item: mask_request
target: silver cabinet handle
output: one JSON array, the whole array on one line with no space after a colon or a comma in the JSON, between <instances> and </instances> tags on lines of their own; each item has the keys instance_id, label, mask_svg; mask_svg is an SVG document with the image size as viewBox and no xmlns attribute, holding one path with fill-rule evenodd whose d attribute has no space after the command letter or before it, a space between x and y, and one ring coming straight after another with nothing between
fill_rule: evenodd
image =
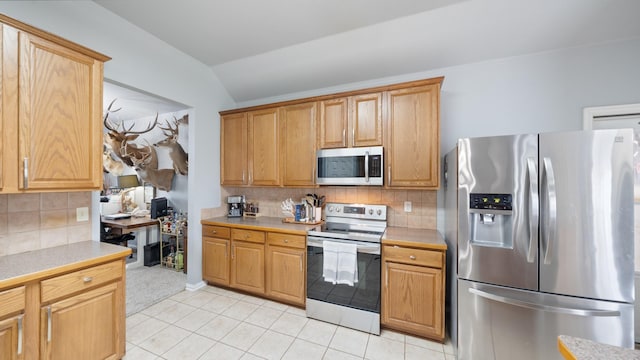
<instances>
[{"instance_id":1,"label":"silver cabinet handle","mask_svg":"<svg viewBox=\"0 0 640 360\"><path fill-rule=\"evenodd\" d=\"M411 255L408 257L412 260L416 260L416 256L412 255Z\"/></svg>"},{"instance_id":2,"label":"silver cabinet handle","mask_svg":"<svg viewBox=\"0 0 640 360\"><path fill-rule=\"evenodd\" d=\"M587 316L610 317L619 317L621 312L613 310L585 309L546 305L538 303L534 303L518 299L511 298L472 288L469 288L469 292L478 296L494 301L525 308L542 311L559 313L568 315Z\"/></svg>"},{"instance_id":3,"label":"silver cabinet handle","mask_svg":"<svg viewBox=\"0 0 640 360\"><path fill-rule=\"evenodd\" d=\"M88 277L84 277L83 280L84 283L88 283L92 281L93 279L93 277L86 276Z\"/></svg>"},{"instance_id":4,"label":"silver cabinet handle","mask_svg":"<svg viewBox=\"0 0 640 360\"><path fill-rule=\"evenodd\" d=\"M21 355L23 350L23 319L24 315L20 315L18 318L18 340L17 351L17 355Z\"/></svg>"},{"instance_id":5,"label":"silver cabinet handle","mask_svg":"<svg viewBox=\"0 0 640 360\"><path fill-rule=\"evenodd\" d=\"M28 178L29 174L28 167L28 159L26 156L23 160L23 185L24 189L28 189Z\"/></svg>"},{"instance_id":6,"label":"silver cabinet handle","mask_svg":"<svg viewBox=\"0 0 640 360\"><path fill-rule=\"evenodd\" d=\"M345 133L346 135L346 130L347 129L343 128L342 137L342 141L344 146L346 146L346 138Z\"/></svg>"},{"instance_id":7,"label":"silver cabinet handle","mask_svg":"<svg viewBox=\"0 0 640 360\"><path fill-rule=\"evenodd\" d=\"M365 178L365 182L369 183L369 153L367 150L365 153L365 162L364 166Z\"/></svg>"},{"instance_id":8,"label":"silver cabinet handle","mask_svg":"<svg viewBox=\"0 0 640 360\"><path fill-rule=\"evenodd\" d=\"M284 243L288 243L289 242L288 239L284 239Z\"/></svg>"},{"instance_id":9,"label":"silver cabinet handle","mask_svg":"<svg viewBox=\"0 0 640 360\"><path fill-rule=\"evenodd\" d=\"M352 131L352 144L350 145L355 146L355 128L353 128Z\"/></svg>"},{"instance_id":10,"label":"silver cabinet handle","mask_svg":"<svg viewBox=\"0 0 640 360\"><path fill-rule=\"evenodd\" d=\"M538 181L538 177L535 163L533 158L527 158L527 165L529 185L529 230L530 234L529 239L529 246L527 254L527 261L530 263L534 263L537 253L538 225L539 221L539 204Z\"/></svg>"},{"instance_id":11,"label":"silver cabinet handle","mask_svg":"<svg viewBox=\"0 0 640 360\"><path fill-rule=\"evenodd\" d=\"M549 219L548 225L544 229L544 234L543 238L547 241L542 241L542 245L546 246L544 253L544 264L550 264L552 255L550 250L552 242L555 241L556 233L556 222L557 216L556 201L555 178L552 164L550 158L546 157L543 159L546 188L547 209L545 209Z\"/></svg>"},{"instance_id":12,"label":"silver cabinet handle","mask_svg":"<svg viewBox=\"0 0 640 360\"><path fill-rule=\"evenodd\" d=\"M245 184L245 173L243 169L242 176L242 184Z\"/></svg>"},{"instance_id":13,"label":"silver cabinet handle","mask_svg":"<svg viewBox=\"0 0 640 360\"><path fill-rule=\"evenodd\" d=\"M52 321L51 306L48 306L47 309L47 342L51 342L52 332Z\"/></svg>"}]
</instances>

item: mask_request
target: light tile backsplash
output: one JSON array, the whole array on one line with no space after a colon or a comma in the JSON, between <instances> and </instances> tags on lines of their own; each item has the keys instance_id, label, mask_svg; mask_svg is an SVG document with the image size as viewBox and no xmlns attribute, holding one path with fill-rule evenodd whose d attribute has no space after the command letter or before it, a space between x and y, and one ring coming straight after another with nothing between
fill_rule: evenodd
<instances>
[{"instance_id":1,"label":"light tile backsplash","mask_svg":"<svg viewBox=\"0 0 640 360\"><path fill-rule=\"evenodd\" d=\"M383 204L388 206L388 225L393 226L426 229L436 229L436 210L437 204L436 191L416 190L386 190L381 188L367 187L332 187L310 188L244 188L222 187L222 204L220 208L203 209L201 215L203 219L219 216L225 216L227 211L226 200L227 195L245 195L247 202L259 202L259 213L264 216L283 217L280 206L283 200L290 198L297 202L308 193L314 193L320 196L324 195L327 202L357 203L372 204ZM404 201L412 201L412 211L408 213L404 211Z\"/></svg>"},{"instance_id":2,"label":"light tile backsplash","mask_svg":"<svg viewBox=\"0 0 640 360\"><path fill-rule=\"evenodd\" d=\"M54 193L0 194L0 256L52 247L91 239L91 221L76 222L76 207L87 207L91 213L91 192L57 192Z\"/></svg>"}]
</instances>

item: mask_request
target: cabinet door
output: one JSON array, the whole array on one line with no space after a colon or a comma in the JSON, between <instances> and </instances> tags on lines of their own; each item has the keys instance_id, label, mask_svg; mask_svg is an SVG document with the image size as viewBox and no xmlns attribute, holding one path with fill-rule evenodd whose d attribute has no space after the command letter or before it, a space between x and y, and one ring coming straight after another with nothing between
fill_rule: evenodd
<instances>
[{"instance_id":1,"label":"cabinet door","mask_svg":"<svg viewBox=\"0 0 640 360\"><path fill-rule=\"evenodd\" d=\"M444 339L443 312L443 295L442 270L427 267L385 262L384 273L384 282L382 305L382 323L390 327L439 340Z\"/></svg>"},{"instance_id":2,"label":"cabinet door","mask_svg":"<svg viewBox=\"0 0 640 360\"><path fill-rule=\"evenodd\" d=\"M276 186L280 184L280 177L279 150L278 152L279 135L278 109L274 108L248 113L249 138L248 151L249 184L253 185L270 186Z\"/></svg>"},{"instance_id":3,"label":"cabinet door","mask_svg":"<svg viewBox=\"0 0 640 360\"><path fill-rule=\"evenodd\" d=\"M25 32L20 32L19 43L19 134L20 188L36 190L49 189L100 189L102 182L102 99L103 63L92 58Z\"/></svg>"},{"instance_id":4,"label":"cabinet door","mask_svg":"<svg viewBox=\"0 0 640 360\"><path fill-rule=\"evenodd\" d=\"M240 241L232 241L231 287L260 294L265 294L265 287L264 244L251 243Z\"/></svg>"},{"instance_id":5,"label":"cabinet door","mask_svg":"<svg viewBox=\"0 0 640 360\"><path fill-rule=\"evenodd\" d=\"M207 237L203 237L203 279L209 282L224 285L229 285L230 255L229 257L230 244L230 240Z\"/></svg>"},{"instance_id":6,"label":"cabinet door","mask_svg":"<svg viewBox=\"0 0 640 360\"><path fill-rule=\"evenodd\" d=\"M281 147L283 150L283 185L288 186L313 186L315 183L315 177L316 161L315 157L316 147L316 112L317 106L316 102L286 106L281 108L281 116L282 132Z\"/></svg>"},{"instance_id":7,"label":"cabinet door","mask_svg":"<svg viewBox=\"0 0 640 360\"><path fill-rule=\"evenodd\" d=\"M350 139L349 144L354 147L367 146L381 146L383 141L382 134L382 93L374 93L372 94L365 94L351 97L350 113L349 118Z\"/></svg>"},{"instance_id":8,"label":"cabinet door","mask_svg":"<svg viewBox=\"0 0 640 360\"><path fill-rule=\"evenodd\" d=\"M22 326L23 316L21 315L2 320L0 320L0 359L13 360L18 360L23 358L23 330Z\"/></svg>"},{"instance_id":9,"label":"cabinet door","mask_svg":"<svg viewBox=\"0 0 640 360\"><path fill-rule=\"evenodd\" d=\"M124 316L118 316L125 309L119 301L122 283L116 282L72 297L41 308L41 358L46 359L85 360L120 359L124 354L124 338L121 342L118 337L123 335L124 327L122 323Z\"/></svg>"},{"instance_id":10,"label":"cabinet door","mask_svg":"<svg viewBox=\"0 0 640 360\"><path fill-rule=\"evenodd\" d=\"M319 147L324 149L327 148L339 148L347 146L348 110L348 98L338 98L320 102L319 139Z\"/></svg>"},{"instance_id":11,"label":"cabinet door","mask_svg":"<svg viewBox=\"0 0 640 360\"><path fill-rule=\"evenodd\" d=\"M306 297L305 286L305 250L276 246L267 246L267 278L266 283L267 291L267 295L273 298L289 302L298 305L304 305Z\"/></svg>"},{"instance_id":12,"label":"cabinet door","mask_svg":"<svg viewBox=\"0 0 640 360\"><path fill-rule=\"evenodd\" d=\"M392 187L438 188L439 182L439 85L435 84L391 91L387 92L387 139L386 146L387 156L385 160L388 166L388 180L386 185Z\"/></svg>"},{"instance_id":13,"label":"cabinet door","mask_svg":"<svg viewBox=\"0 0 640 360\"><path fill-rule=\"evenodd\" d=\"M246 112L221 116L221 185L244 185L248 184L248 170L247 143L248 139L247 116Z\"/></svg>"}]
</instances>

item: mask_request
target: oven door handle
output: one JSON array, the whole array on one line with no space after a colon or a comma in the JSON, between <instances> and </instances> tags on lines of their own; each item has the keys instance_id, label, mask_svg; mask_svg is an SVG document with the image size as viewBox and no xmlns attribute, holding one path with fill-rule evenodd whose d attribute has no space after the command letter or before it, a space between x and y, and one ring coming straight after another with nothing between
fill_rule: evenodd
<instances>
[{"instance_id":1,"label":"oven door handle","mask_svg":"<svg viewBox=\"0 0 640 360\"><path fill-rule=\"evenodd\" d=\"M326 240L329 241L343 243L356 243L357 247L357 253L364 253L371 254L380 255L380 244L371 244L359 242L339 240ZM307 240L307 246L310 246L323 248L324 240L316 238L308 237Z\"/></svg>"}]
</instances>

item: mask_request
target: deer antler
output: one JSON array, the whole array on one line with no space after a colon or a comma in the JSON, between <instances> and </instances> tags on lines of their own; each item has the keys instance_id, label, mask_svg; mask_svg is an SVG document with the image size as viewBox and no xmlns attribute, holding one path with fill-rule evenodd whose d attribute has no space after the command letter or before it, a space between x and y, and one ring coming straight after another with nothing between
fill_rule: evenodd
<instances>
[{"instance_id":1,"label":"deer antler","mask_svg":"<svg viewBox=\"0 0 640 360\"><path fill-rule=\"evenodd\" d=\"M158 126L159 128L163 130L164 135L170 137L177 137L179 133L179 130L178 121L174 116L174 120L175 128L172 127L168 120L165 120L167 125L167 127L166 128L159 125Z\"/></svg>"}]
</instances>

